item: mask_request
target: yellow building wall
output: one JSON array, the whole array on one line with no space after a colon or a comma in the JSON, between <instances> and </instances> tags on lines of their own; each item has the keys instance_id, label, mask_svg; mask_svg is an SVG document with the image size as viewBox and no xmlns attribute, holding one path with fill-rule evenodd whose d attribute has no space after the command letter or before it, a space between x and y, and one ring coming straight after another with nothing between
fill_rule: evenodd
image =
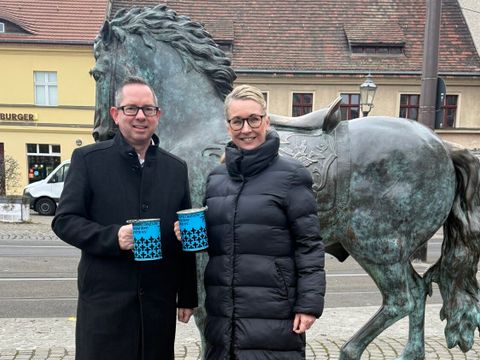
<instances>
[{"instance_id":1,"label":"yellow building wall","mask_svg":"<svg viewBox=\"0 0 480 360\"><path fill-rule=\"evenodd\" d=\"M255 86L268 94L268 112L286 116L292 116L292 93L305 91L314 93L313 110L327 107L334 99L342 93L359 93L359 87L365 78L357 77L338 77L320 78L303 76L285 77L239 76L234 85L247 84ZM448 130L437 130L438 135L447 141L452 141L471 149L480 148L480 79L453 79L445 78L447 95L458 95L456 127L462 129ZM401 78L379 77L373 79L377 86L374 105L368 116L399 116L400 94L421 94L421 78Z\"/></svg>"},{"instance_id":2,"label":"yellow building wall","mask_svg":"<svg viewBox=\"0 0 480 360\"><path fill-rule=\"evenodd\" d=\"M15 191L8 194L21 194L24 186L28 184L28 169L26 143L60 145L61 149L61 161L69 159L73 151L79 144L86 145L94 142L91 135L94 119L95 89L95 81L89 74L89 70L94 66L94 60L92 46L25 46L1 45L0 50L0 76L3 85L0 89L0 113L9 114L33 114L34 120L23 121L17 120L0 120L0 143L4 143L4 155L13 157L19 165L20 179L19 185ZM34 71L57 71L58 106L36 106L34 98Z\"/></svg>"},{"instance_id":3,"label":"yellow building wall","mask_svg":"<svg viewBox=\"0 0 480 360\"><path fill-rule=\"evenodd\" d=\"M1 61L0 74L3 84L9 85L0 87L0 104L34 105L34 71L56 71L58 83L58 106L93 106L95 99L95 83L93 78L88 74L94 63L93 50L90 46L36 47L31 46L27 47L0 46L0 57Z\"/></svg>"},{"instance_id":4,"label":"yellow building wall","mask_svg":"<svg viewBox=\"0 0 480 360\"><path fill-rule=\"evenodd\" d=\"M38 46L1 44L0 49L0 75L2 82L0 89L0 113L33 114L36 120L16 123L0 120L0 143L4 144L5 155L14 157L20 165L21 181L16 193L20 193L28 181L26 143L61 145L61 160L69 159L78 142L84 145L94 142L91 134L94 118L95 92L95 81L89 74L89 70L95 65L92 46L56 46L52 45ZM314 110L326 107L341 93L359 93L359 86L365 79L359 76L318 77L306 75L284 76L252 76L240 75L235 85L247 83L258 87L268 93L268 112L291 116L292 92L310 92L314 93L313 106ZM470 131L445 130L437 131L441 137L472 148L480 148L480 100L480 79L450 79L446 78L447 93L459 95L459 102L457 112L457 127L478 130ZM421 78L406 78L374 77L377 89L374 105L370 115L398 116L400 104L400 94L420 94ZM56 71L58 84L58 106L48 107L34 105L34 71Z\"/></svg>"}]
</instances>

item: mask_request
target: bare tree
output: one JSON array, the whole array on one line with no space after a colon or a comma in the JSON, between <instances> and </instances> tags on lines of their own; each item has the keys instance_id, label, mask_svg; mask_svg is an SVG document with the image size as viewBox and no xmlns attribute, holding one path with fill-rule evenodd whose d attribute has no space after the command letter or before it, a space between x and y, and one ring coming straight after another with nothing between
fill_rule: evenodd
<instances>
[{"instance_id":1,"label":"bare tree","mask_svg":"<svg viewBox=\"0 0 480 360\"><path fill-rule=\"evenodd\" d=\"M4 159L0 159L0 195L5 195L8 193L14 192L18 189L19 185L20 178L19 165L17 161L11 156L7 155Z\"/></svg>"}]
</instances>

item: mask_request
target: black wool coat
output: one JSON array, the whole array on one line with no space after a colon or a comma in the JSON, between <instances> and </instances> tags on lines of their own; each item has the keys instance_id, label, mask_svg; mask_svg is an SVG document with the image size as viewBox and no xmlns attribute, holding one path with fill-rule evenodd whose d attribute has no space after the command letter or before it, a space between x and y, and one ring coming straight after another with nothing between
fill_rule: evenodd
<instances>
[{"instance_id":1,"label":"black wool coat","mask_svg":"<svg viewBox=\"0 0 480 360\"><path fill-rule=\"evenodd\" d=\"M184 253L172 230L177 211L191 207L186 163L158 147L158 138L154 136L155 144L148 147L143 168L135 151L118 132L114 139L76 149L73 153L71 163L57 211L52 223L53 230L64 241L82 250L78 271L78 297L76 340L76 360L139 360L172 359L177 307L192 308L197 306L195 255ZM118 230L130 219L144 219L160 218L163 259L151 261L134 261L132 251L121 251L118 244Z\"/></svg>"},{"instance_id":2,"label":"black wool coat","mask_svg":"<svg viewBox=\"0 0 480 360\"><path fill-rule=\"evenodd\" d=\"M247 151L238 150L231 143L226 149L226 164L216 168L208 177L206 191L207 218L210 256L205 273L207 322L205 332L207 344L206 359L269 359L284 360L305 359L305 336L292 332L295 313L305 313L319 317L323 311L325 287L324 258L324 247L319 232L316 203L312 188L312 178L307 169L298 161L278 156L279 136L273 131L267 134L266 142L256 149Z\"/></svg>"}]
</instances>

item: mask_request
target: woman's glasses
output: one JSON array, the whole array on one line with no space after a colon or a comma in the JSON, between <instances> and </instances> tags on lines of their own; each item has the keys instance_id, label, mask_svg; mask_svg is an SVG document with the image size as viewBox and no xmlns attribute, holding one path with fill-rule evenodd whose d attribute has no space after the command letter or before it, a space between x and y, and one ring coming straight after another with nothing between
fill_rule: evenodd
<instances>
[{"instance_id":1,"label":"woman's glasses","mask_svg":"<svg viewBox=\"0 0 480 360\"><path fill-rule=\"evenodd\" d=\"M253 114L246 118L235 117L227 120L231 129L235 131L241 130L244 126L244 123L247 122L248 124L252 129L260 127L262 123L263 118L267 115L265 114L261 115Z\"/></svg>"}]
</instances>

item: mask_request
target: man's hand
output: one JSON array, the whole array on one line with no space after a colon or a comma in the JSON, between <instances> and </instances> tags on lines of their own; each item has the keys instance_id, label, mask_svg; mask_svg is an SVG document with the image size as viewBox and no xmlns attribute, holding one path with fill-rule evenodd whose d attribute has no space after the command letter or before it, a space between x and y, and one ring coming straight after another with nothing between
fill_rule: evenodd
<instances>
[{"instance_id":1,"label":"man's hand","mask_svg":"<svg viewBox=\"0 0 480 360\"><path fill-rule=\"evenodd\" d=\"M129 250L133 249L133 225L131 224L127 224L129 225L124 225L119 229L118 234L118 240L119 246L121 250Z\"/></svg>"},{"instance_id":2,"label":"man's hand","mask_svg":"<svg viewBox=\"0 0 480 360\"><path fill-rule=\"evenodd\" d=\"M181 237L181 233L179 223L179 221L175 221L174 226L174 232L177 238L177 240L182 241Z\"/></svg>"},{"instance_id":3,"label":"man's hand","mask_svg":"<svg viewBox=\"0 0 480 360\"><path fill-rule=\"evenodd\" d=\"M177 313L178 319L179 321L184 323L188 323L189 320L193 313L193 309L189 308L178 308Z\"/></svg>"},{"instance_id":4,"label":"man's hand","mask_svg":"<svg viewBox=\"0 0 480 360\"><path fill-rule=\"evenodd\" d=\"M316 317L312 315L299 313L294 315L295 316L293 324L293 331L298 334L302 334L312 326L316 319Z\"/></svg>"}]
</instances>

